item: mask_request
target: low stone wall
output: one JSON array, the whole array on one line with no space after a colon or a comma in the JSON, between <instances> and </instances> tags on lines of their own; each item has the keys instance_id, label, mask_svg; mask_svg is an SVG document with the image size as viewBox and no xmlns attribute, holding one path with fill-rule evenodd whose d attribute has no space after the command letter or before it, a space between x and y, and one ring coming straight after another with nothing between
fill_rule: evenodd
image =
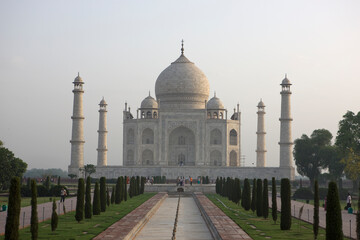
<instances>
[{"instance_id":1,"label":"low stone wall","mask_svg":"<svg viewBox=\"0 0 360 240\"><path fill-rule=\"evenodd\" d=\"M222 167L200 166L181 166L183 167L176 166L172 167L168 166L143 166L135 167L113 166L108 166L104 167L96 167L96 172L91 176L98 178L104 176L107 178L116 178L120 176L164 176L168 179L176 179L180 176L186 177L191 176L194 180L199 176L208 176L210 180L214 181L218 177L237 177L241 179L247 178L251 179L255 178L270 179L274 176L276 179L287 178L294 179L295 172L294 168L264 167Z\"/></svg>"},{"instance_id":2,"label":"low stone wall","mask_svg":"<svg viewBox=\"0 0 360 240\"><path fill-rule=\"evenodd\" d=\"M215 193L215 184L208 184L204 185L200 184L193 184L192 186L188 185L182 186L176 186L176 184L155 184L151 185L145 185L145 192L167 192L169 193L178 191L178 188L182 188L186 194L186 192L192 193L195 192L201 192L205 194L208 193Z\"/></svg>"}]
</instances>

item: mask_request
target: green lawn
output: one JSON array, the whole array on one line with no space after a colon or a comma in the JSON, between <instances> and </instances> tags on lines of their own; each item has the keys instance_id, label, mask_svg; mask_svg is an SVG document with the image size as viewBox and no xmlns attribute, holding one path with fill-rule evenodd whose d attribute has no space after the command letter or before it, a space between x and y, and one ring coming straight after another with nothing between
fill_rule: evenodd
<instances>
[{"instance_id":1,"label":"green lawn","mask_svg":"<svg viewBox=\"0 0 360 240\"><path fill-rule=\"evenodd\" d=\"M144 193L144 194L134 197L125 202L123 202L119 205L111 205L107 208L106 212L102 212L101 215L93 216L92 219L86 219L79 223L76 222L75 217L75 212L71 212L64 215L59 216L59 221L58 228L53 233L51 230L50 220L40 223L39 224L39 239L64 240L79 240L92 239L103 231L126 215L139 206L144 202L156 194L154 193ZM28 227L19 231L20 235L19 240L26 240L31 239L30 228ZM4 240L4 236L0 236L0 240Z\"/></svg>"},{"instance_id":2,"label":"green lawn","mask_svg":"<svg viewBox=\"0 0 360 240\"><path fill-rule=\"evenodd\" d=\"M37 199L37 203L40 204L52 201L53 199L58 200L60 200L60 197L38 197ZM25 197L21 199L21 207L31 206L31 197ZM0 205L8 205L8 197L0 197Z\"/></svg>"},{"instance_id":3,"label":"green lawn","mask_svg":"<svg viewBox=\"0 0 360 240\"><path fill-rule=\"evenodd\" d=\"M312 225L294 218L292 220L292 225L290 230L284 231L280 230L280 213L278 213L278 220L276 224L272 221L271 213L271 209L269 209L269 219L260 218L255 215L252 211L246 211L241 207L230 201L226 198L213 194L207 194L207 197L227 215L235 222L251 237L255 240L263 240L269 237L272 239L296 240L313 239L313 234ZM319 228L318 240L325 239L325 229ZM223 206L216 198L220 199L225 205L233 209L233 210L228 209Z\"/></svg>"}]
</instances>

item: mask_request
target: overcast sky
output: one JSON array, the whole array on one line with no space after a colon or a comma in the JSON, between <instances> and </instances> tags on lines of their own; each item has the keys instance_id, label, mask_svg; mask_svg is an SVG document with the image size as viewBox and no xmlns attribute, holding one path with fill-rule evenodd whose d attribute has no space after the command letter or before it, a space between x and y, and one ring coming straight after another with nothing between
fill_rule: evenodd
<instances>
[{"instance_id":1,"label":"overcast sky","mask_svg":"<svg viewBox=\"0 0 360 240\"><path fill-rule=\"evenodd\" d=\"M108 104L108 165L122 165L122 112L126 100L134 113L149 91L154 96L155 81L162 70L179 57L181 39L185 40L185 55L201 69L209 79L211 96L214 90L231 113L238 102L242 113L242 153L246 158L247 167L255 163L257 103L262 98L266 106L266 124L267 166L279 166L280 104L280 84L286 72L292 84L293 140L316 129L327 128L336 137L338 123L347 110L359 112L360 68L360 1L288 1L211 1L207 0L187 1L88 1L23 1L1 0L0 5L0 140L32 168L66 168L70 163L71 120L73 99L73 81L79 71L85 83L84 104L85 163L96 164L97 153L98 105L103 95Z\"/></svg>"}]
</instances>

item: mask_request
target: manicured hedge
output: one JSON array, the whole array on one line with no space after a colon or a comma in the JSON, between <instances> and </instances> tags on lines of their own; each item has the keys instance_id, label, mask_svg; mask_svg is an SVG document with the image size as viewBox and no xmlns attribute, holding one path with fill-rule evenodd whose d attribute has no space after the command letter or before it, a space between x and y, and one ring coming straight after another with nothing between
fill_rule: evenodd
<instances>
[{"instance_id":1,"label":"manicured hedge","mask_svg":"<svg viewBox=\"0 0 360 240\"><path fill-rule=\"evenodd\" d=\"M297 189L293 195L293 199L307 199L309 200L314 198L314 195L312 191L308 188L301 188Z\"/></svg>"}]
</instances>

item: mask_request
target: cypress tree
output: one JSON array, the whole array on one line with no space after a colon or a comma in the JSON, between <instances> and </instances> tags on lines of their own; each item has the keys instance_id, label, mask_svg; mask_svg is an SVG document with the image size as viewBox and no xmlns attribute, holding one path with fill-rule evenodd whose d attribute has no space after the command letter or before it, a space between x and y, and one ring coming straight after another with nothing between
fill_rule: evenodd
<instances>
[{"instance_id":1,"label":"cypress tree","mask_svg":"<svg viewBox=\"0 0 360 240\"><path fill-rule=\"evenodd\" d=\"M58 180L58 184L60 187L61 183L61 177L59 175Z\"/></svg>"},{"instance_id":2,"label":"cypress tree","mask_svg":"<svg viewBox=\"0 0 360 240\"><path fill-rule=\"evenodd\" d=\"M205 178L206 184L209 184L209 177L207 175Z\"/></svg>"},{"instance_id":3,"label":"cypress tree","mask_svg":"<svg viewBox=\"0 0 360 240\"><path fill-rule=\"evenodd\" d=\"M291 189L290 182L288 178L285 178L281 179L281 220L280 224L281 230L289 230L291 227Z\"/></svg>"},{"instance_id":4,"label":"cypress tree","mask_svg":"<svg viewBox=\"0 0 360 240\"><path fill-rule=\"evenodd\" d=\"M38 223L37 204L37 189L36 182L35 180L31 180L31 190L32 194L31 199L31 229L30 227L31 235L31 239L34 240L38 239Z\"/></svg>"},{"instance_id":5,"label":"cypress tree","mask_svg":"<svg viewBox=\"0 0 360 240\"><path fill-rule=\"evenodd\" d=\"M27 178L27 185L28 189L31 189L31 178L29 178L31 177Z\"/></svg>"},{"instance_id":6,"label":"cypress tree","mask_svg":"<svg viewBox=\"0 0 360 240\"><path fill-rule=\"evenodd\" d=\"M79 223L82 219L83 221L84 213L84 180L83 178L79 178L78 183L77 198L76 211L75 218Z\"/></svg>"},{"instance_id":7,"label":"cypress tree","mask_svg":"<svg viewBox=\"0 0 360 240\"><path fill-rule=\"evenodd\" d=\"M276 181L274 177L272 179L272 218L276 225L277 217L277 198Z\"/></svg>"},{"instance_id":8,"label":"cypress tree","mask_svg":"<svg viewBox=\"0 0 360 240\"><path fill-rule=\"evenodd\" d=\"M268 183L267 179L264 179L263 184L263 216L265 219L268 218L269 211L269 207L268 190Z\"/></svg>"},{"instance_id":9,"label":"cypress tree","mask_svg":"<svg viewBox=\"0 0 360 240\"><path fill-rule=\"evenodd\" d=\"M222 177L220 177L218 184L219 185L218 188L218 194L221 195L222 193Z\"/></svg>"},{"instance_id":10,"label":"cypress tree","mask_svg":"<svg viewBox=\"0 0 360 240\"><path fill-rule=\"evenodd\" d=\"M314 189L314 208L313 223L313 227L314 239L317 239L318 232L319 226L319 197L318 182L319 181L315 180Z\"/></svg>"},{"instance_id":11,"label":"cypress tree","mask_svg":"<svg viewBox=\"0 0 360 240\"><path fill-rule=\"evenodd\" d=\"M138 175L136 178L136 192L135 196L138 196L140 193L140 178Z\"/></svg>"},{"instance_id":12,"label":"cypress tree","mask_svg":"<svg viewBox=\"0 0 360 240\"><path fill-rule=\"evenodd\" d=\"M57 209L55 200L54 198L53 203L52 209L51 224L51 230L54 231L56 230L58 223L58 216L56 212L56 207Z\"/></svg>"},{"instance_id":13,"label":"cypress tree","mask_svg":"<svg viewBox=\"0 0 360 240\"><path fill-rule=\"evenodd\" d=\"M115 204L120 204L121 200L121 186L120 177L118 177L116 185L115 194Z\"/></svg>"},{"instance_id":14,"label":"cypress tree","mask_svg":"<svg viewBox=\"0 0 360 240\"><path fill-rule=\"evenodd\" d=\"M225 197L226 195L226 181L224 176L222 183L222 192L221 196Z\"/></svg>"},{"instance_id":15,"label":"cypress tree","mask_svg":"<svg viewBox=\"0 0 360 240\"><path fill-rule=\"evenodd\" d=\"M106 210L106 179L105 177L101 177L100 180L100 203L101 209L100 207L101 212L105 212Z\"/></svg>"},{"instance_id":16,"label":"cypress tree","mask_svg":"<svg viewBox=\"0 0 360 240\"><path fill-rule=\"evenodd\" d=\"M47 190L51 189L50 188L50 178L51 177L47 176L45 181L43 185L44 185Z\"/></svg>"},{"instance_id":17,"label":"cypress tree","mask_svg":"<svg viewBox=\"0 0 360 240\"><path fill-rule=\"evenodd\" d=\"M127 176L125 176L124 179L124 201L127 201L127 197L128 193L127 192Z\"/></svg>"},{"instance_id":18,"label":"cypress tree","mask_svg":"<svg viewBox=\"0 0 360 240\"><path fill-rule=\"evenodd\" d=\"M356 230L357 234L357 239L360 239L360 183L359 185L358 201L358 212L356 218L357 226Z\"/></svg>"},{"instance_id":19,"label":"cypress tree","mask_svg":"<svg viewBox=\"0 0 360 240\"><path fill-rule=\"evenodd\" d=\"M246 178L244 181L244 190L243 194L244 198L243 197L244 205L244 209L247 211L249 211L251 207L251 188L250 184L249 179Z\"/></svg>"},{"instance_id":20,"label":"cypress tree","mask_svg":"<svg viewBox=\"0 0 360 240\"><path fill-rule=\"evenodd\" d=\"M107 187L106 193L107 205L109 208L110 204L110 198L109 189Z\"/></svg>"},{"instance_id":21,"label":"cypress tree","mask_svg":"<svg viewBox=\"0 0 360 240\"><path fill-rule=\"evenodd\" d=\"M257 179L257 185L256 202L256 212L258 217L263 216L263 194L262 185L262 181L261 179Z\"/></svg>"},{"instance_id":22,"label":"cypress tree","mask_svg":"<svg viewBox=\"0 0 360 240\"><path fill-rule=\"evenodd\" d=\"M10 185L8 203L8 209L6 221L5 232L5 240L19 239L18 238L19 223L20 207L21 200L20 191L20 181L18 177L13 177L11 180Z\"/></svg>"},{"instance_id":23,"label":"cypress tree","mask_svg":"<svg viewBox=\"0 0 360 240\"><path fill-rule=\"evenodd\" d=\"M122 202L124 198L124 191L125 193L124 187L124 183L123 176L120 176L120 202Z\"/></svg>"},{"instance_id":24,"label":"cypress tree","mask_svg":"<svg viewBox=\"0 0 360 240\"><path fill-rule=\"evenodd\" d=\"M239 204L239 203L241 199L241 186L240 179L236 178L235 179L235 190L236 194L235 203L238 204Z\"/></svg>"},{"instance_id":25,"label":"cypress tree","mask_svg":"<svg viewBox=\"0 0 360 240\"><path fill-rule=\"evenodd\" d=\"M95 185L93 201L93 215L100 215L101 209L101 203L100 196L99 183L97 182L96 181Z\"/></svg>"},{"instance_id":26,"label":"cypress tree","mask_svg":"<svg viewBox=\"0 0 360 240\"><path fill-rule=\"evenodd\" d=\"M218 193L218 183L219 179L218 176L215 182L215 186L216 188L215 187L216 193L217 195Z\"/></svg>"},{"instance_id":27,"label":"cypress tree","mask_svg":"<svg viewBox=\"0 0 360 240\"><path fill-rule=\"evenodd\" d=\"M342 223L341 209L339 199L338 190L335 182L330 182L328 186L327 201L326 222L326 239L329 240L343 240Z\"/></svg>"},{"instance_id":28,"label":"cypress tree","mask_svg":"<svg viewBox=\"0 0 360 240\"><path fill-rule=\"evenodd\" d=\"M92 212L91 195L91 179L89 175L87 178L86 184L85 199L85 219L91 219L92 217Z\"/></svg>"},{"instance_id":29,"label":"cypress tree","mask_svg":"<svg viewBox=\"0 0 360 240\"><path fill-rule=\"evenodd\" d=\"M113 185L111 195L111 204L114 204L115 202L115 188Z\"/></svg>"},{"instance_id":30,"label":"cypress tree","mask_svg":"<svg viewBox=\"0 0 360 240\"><path fill-rule=\"evenodd\" d=\"M145 177L141 177L141 189L140 187L141 191L140 189L140 194L143 194L144 192L146 178Z\"/></svg>"},{"instance_id":31,"label":"cypress tree","mask_svg":"<svg viewBox=\"0 0 360 240\"><path fill-rule=\"evenodd\" d=\"M251 205L251 209L254 213L256 209L256 196L257 198L256 193L257 193L256 186L256 179L253 179L253 185L252 194Z\"/></svg>"}]
</instances>

